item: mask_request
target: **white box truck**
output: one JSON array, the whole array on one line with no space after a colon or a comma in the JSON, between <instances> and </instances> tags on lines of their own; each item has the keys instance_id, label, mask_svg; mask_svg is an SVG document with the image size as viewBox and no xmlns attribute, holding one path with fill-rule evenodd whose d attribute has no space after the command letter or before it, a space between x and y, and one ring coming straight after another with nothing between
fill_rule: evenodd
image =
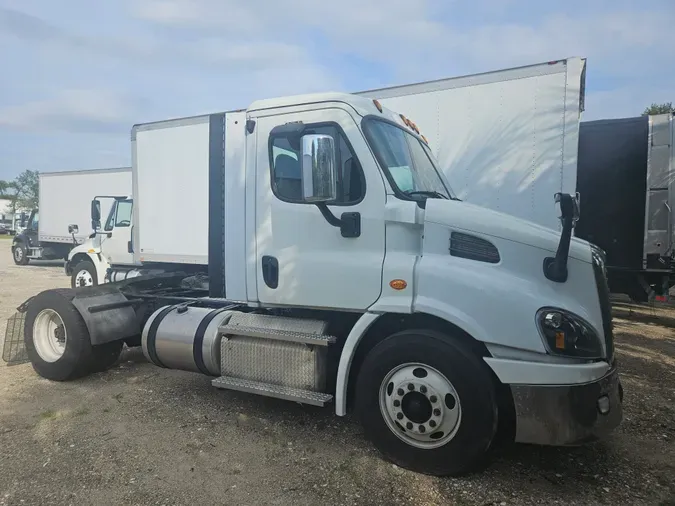
<instances>
[{"instance_id":1,"label":"white box truck","mask_svg":"<svg viewBox=\"0 0 675 506\"><path fill-rule=\"evenodd\" d=\"M577 152L580 115L584 105L585 58L568 58L524 67L363 92L358 94L379 100L382 104L415 119L417 126L427 139L452 187L462 199L558 230L559 222L551 195L557 192L572 193L576 191ZM72 286L79 286L138 275L140 261L153 262L157 269L160 263L183 263L206 266L209 258L207 222L197 217L206 215L208 202L202 198L208 188L209 160L202 148L208 141L209 121L220 121L224 116L217 114L152 123L139 128L132 144L132 163L135 167L134 192L140 209L133 216L140 221L134 225L135 261L111 262L106 250L123 250L128 240L125 233L115 234L102 246L85 244L72 252L66 269L72 276ZM194 152L166 150L172 138L184 138L195 136ZM180 178L168 180L161 174L174 165L184 168ZM156 183L158 177L164 182L159 188Z\"/></svg>"},{"instance_id":2,"label":"white box truck","mask_svg":"<svg viewBox=\"0 0 675 506\"><path fill-rule=\"evenodd\" d=\"M97 196L112 195L127 196L131 191L131 168L113 168L109 169L83 170L47 173L39 174L39 208L32 211L25 230L14 237L11 248L14 261L17 265L25 265L32 259L67 259L71 249L84 242L91 233L90 222L90 208L92 200Z\"/></svg>"},{"instance_id":3,"label":"white box truck","mask_svg":"<svg viewBox=\"0 0 675 506\"><path fill-rule=\"evenodd\" d=\"M426 138L443 171L460 198L468 202L502 212L558 230L560 225L550 195L556 192L576 193L580 115L584 108L586 59L575 57L533 65L448 79L361 92L365 96L378 99L384 105L413 119Z\"/></svg>"},{"instance_id":4,"label":"white box truck","mask_svg":"<svg viewBox=\"0 0 675 506\"><path fill-rule=\"evenodd\" d=\"M373 99L340 93L327 93L257 101L245 110L132 128L136 197L133 253L145 270L157 263L183 262L172 272L152 273L94 287L44 291L23 304L15 321L33 368L44 378L63 382L111 367L125 343L140 343L148 360L161 367L211 375L213 386L320 406L332 404L338 417L355 410L367 436L387 458L403 467L440 476L468 471L484 459L498 432L510 427L515 441L558 445L579 443L603 436L620 424L622 392L614 357L611 312L602 252L587 242L570 237L579 210L574 196L558 193L562 218L562 233L457 199L424 139L398 115ZM207 225L208 273L182 271L203 261L203 245L178 244L159 236L182 228L181 242L204 240L197 220ZM174 197L189 194L201 203L197 209L159 211L179 204ZM100 209L93 205L91 220L101 221Z\"/></svg>"}]
</instances>

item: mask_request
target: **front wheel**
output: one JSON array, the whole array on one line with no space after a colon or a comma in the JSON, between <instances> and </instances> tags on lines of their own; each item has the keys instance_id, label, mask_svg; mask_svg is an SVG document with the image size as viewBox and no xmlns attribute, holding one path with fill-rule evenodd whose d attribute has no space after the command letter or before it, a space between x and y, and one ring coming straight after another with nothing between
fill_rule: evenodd
<instances>
[{"instance_id":1,"label":"front wheel","mask_svg":"<svg viewBox=\"0 0 675 506\"><path fill-rule=\"evenodd\" d=\"M495 435L497 426L497 401L492 381L486 366L459 340L428 330L408 330L393 335L375 346L369 353L361 367L357 381L356 408L367 436L386 458L400 466L415 471L433 475L459 475L472 470L483 461Z\"/></svg>"},{"instance_id":2,"label":"front wheel","mask_svg":"<svg viewBox=\"0 0 675 506\"><path fill-rule=\"evenodd\" d=\"M27 254L27 250L26 246L22 243L17 243L13 248L13 260L16 265L24 265L28 264L29 260Z\"/></svg>"},{"instance_id":3,"label":"front wheel","mask_svg":"<svg viewBox=\"0 0 675 506\"><path fill-rule=\"evenodd\" d=\"M71 283L72 288L75 288L89 286L94 286L98 285L98 281L96 269L93 263L84 259L83 261L78 262L72 272Z\"/></svg>"}]
</instances>

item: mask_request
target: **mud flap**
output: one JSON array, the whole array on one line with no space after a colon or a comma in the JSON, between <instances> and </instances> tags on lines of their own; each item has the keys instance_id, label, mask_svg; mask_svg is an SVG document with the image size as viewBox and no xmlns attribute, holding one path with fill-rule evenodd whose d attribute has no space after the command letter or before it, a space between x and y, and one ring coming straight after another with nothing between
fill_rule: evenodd
<instances>
[{"instance_id":1,"label":"mud flap","mask_svg":"<svg viewBox=\"0 0 675 506\"><path fill-rule=\"evenodd\" d=\"M111 290L105 284L101 287L90 287L94 290L81 290L71 302L82 317L89 332L91 344L95 346L106 343L126 339L139 335L141 331L139 321L134 308L136 301L131 301L117 290Z\"/></svg>"}]
</instances>

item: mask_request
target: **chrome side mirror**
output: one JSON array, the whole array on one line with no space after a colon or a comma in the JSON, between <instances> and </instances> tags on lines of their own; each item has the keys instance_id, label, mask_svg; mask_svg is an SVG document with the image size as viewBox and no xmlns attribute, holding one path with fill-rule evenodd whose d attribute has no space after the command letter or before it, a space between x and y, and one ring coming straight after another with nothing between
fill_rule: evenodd
<instances>
[{"instance_id":1,"label":"chrome side mirror","mask_svg":"<svg viewBox=\"0 0 675 506\"><path fill-rule=\"evenodd\" d=\"M333 201L337 196L337 186L335 174L335 151L334 140L330 135L316 134L308 134L301 137L302 156L301 165L302 189L303 201L310 203L319 203Z\"/></svg>"}]
</instances>

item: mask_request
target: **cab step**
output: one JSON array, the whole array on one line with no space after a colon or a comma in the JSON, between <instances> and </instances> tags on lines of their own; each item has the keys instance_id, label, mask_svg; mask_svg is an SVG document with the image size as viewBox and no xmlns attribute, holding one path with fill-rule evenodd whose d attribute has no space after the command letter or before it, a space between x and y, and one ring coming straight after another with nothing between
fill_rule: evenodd
<instances>
[{"instance_id":1,"label":"cab step","mask_svg":"<svg viewBox=\"0 0 675 506\"><path fill-rule=\"evenodd\" d=\"M333 396L329 394L293 388L291 387L260 382L225 376L220 377L212 380L212 385L217 388L226 389L261 395L286 400L323 407L324 405L332 400Z\"/></svg>"}]
</instances>

